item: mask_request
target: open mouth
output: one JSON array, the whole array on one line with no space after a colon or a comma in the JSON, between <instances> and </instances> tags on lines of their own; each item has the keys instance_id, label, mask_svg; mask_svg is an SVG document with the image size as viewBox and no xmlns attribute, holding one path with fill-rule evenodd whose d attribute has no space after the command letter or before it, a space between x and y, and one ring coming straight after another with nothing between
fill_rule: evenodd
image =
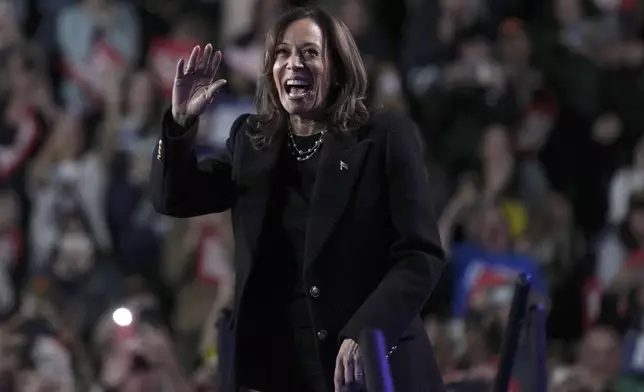
<instances>
[{"instance_id":1,"label":"open mouth","mask_svg":"<svg viewBox=\"0 0 644 392\"><path fill-rule=\"evenodd\" d=\"M299 99L305 97L311 90L312 84L308 81L304 79L288 79L284 84L285 91L289 98L294 99Z\"/></svg>"}]
</instances>

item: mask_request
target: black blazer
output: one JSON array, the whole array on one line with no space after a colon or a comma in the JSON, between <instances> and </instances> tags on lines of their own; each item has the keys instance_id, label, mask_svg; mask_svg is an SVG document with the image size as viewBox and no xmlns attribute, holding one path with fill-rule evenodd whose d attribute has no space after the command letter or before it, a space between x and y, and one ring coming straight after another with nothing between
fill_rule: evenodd
<instances>
[{"instance_id":1,"label":"black blazer","mask_svg":"<svg viewBox=\"0 0 644 392\"><path fill-rule=\"evenodd\" d=\"M357 340L363 328L381 329L389 348L390 362L397 392L443 391L443 384L419 313L439 279L445 261L438 233L431 192L425 172L421 143L411 122L404 118L375 115L369 123L351 135L329 132L322 147L320 165L313 193L305 247L304 283L309 289L309 305L312 310L312 322L317 330L319 352L326 374L332 376L338 347L344 338ZM224 155L198 162L194 150L196 124L187 130L175 124L169 110L164 116L161 135L153 159L150 185L153 204L158 212L175 217L189 217L231 209L236 248L235 255L236 281L231 333L236 333L236 322L246 313L242 300L253 263L271 186L270 173L281 150L283 134L277 136L268 148L257 150L252 146L246 132L249 126L248 115L239 117L232 126Z\"/></svg>"}]
</instances>

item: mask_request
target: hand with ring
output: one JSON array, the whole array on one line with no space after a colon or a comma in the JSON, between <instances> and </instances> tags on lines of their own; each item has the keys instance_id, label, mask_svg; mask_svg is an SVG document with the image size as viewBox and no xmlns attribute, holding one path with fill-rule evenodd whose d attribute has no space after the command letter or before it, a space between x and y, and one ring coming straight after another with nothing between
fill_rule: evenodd
<instances>
[{"instance_id":1,"label":"hand with ring","mask_svg":"<svg viewBox=\"0 0 644 392\"><path fill-rule=\"evenodd\" d=\"M342 387L346 385L355 384L364 385L364 371L363 362L360 353L358 343L351 339L346 339L342 342L336 361L334 376L334 382L335 392L340 392Z\"/></svg>"}]
</instances>

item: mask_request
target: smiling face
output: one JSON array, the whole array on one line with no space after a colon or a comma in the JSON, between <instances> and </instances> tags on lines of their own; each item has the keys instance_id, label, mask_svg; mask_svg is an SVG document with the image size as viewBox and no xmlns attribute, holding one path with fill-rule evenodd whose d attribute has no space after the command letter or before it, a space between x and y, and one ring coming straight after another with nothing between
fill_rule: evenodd
<instances>
[{"instance_id":1,"label":"smiling face","mask_svg":"<svg viewBox=\"0 0 644 392\"><path fill-rule=\"evenodd\" d=\"M324 108L328 95L331 77L331 66L325 46L325 39L322 30L311 18L296 20L285 29L275 48L275 60L273 66L273 77L280 101L285 110L291 115L306 116L314 116L317 111Z\"/></svg>"}]
</instances>

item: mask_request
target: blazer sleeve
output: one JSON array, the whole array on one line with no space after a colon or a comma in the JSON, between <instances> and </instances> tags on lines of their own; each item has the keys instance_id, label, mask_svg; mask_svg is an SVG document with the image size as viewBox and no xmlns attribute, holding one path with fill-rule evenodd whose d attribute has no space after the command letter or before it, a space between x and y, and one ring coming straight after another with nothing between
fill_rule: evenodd
<instances>
[{"instance_id":1,"label":"blazer sleeve","mask_svg":"<svg viewBox=\"0 0 644 392\"><path fill-rule=\"evenodd\" d=\"M393 266L363 304L352 317L340 333L339 339L350 338L357 341L364 328L381 329L391 354L402 335L421 310L439 280L445 264L445 256L441 246L430 188L425 169L421 142L414 125L409 119L401 118L387 126L391 129L386 133L385 166L390 212L395 232L395 239L390 246L389 251Z\"/></svg>"},{"instance_id":2,"label":"blazer sleeve","mask_svg":"<svg viewBox=\"0 0 644 392\"><path fill-rule=\"evenodd\" d=\"M161 134L154 153L150 176L150 197L155 210L161 214L183 218L225 211L233 205L236 197L236 187L232 177L233 154L235 139L246 115L241 116L233 123L224 151L217 156L198 163L195 146L198 124L197 120L185 128L175 122L169 109L163 117Z\"/></svg>"}]
</instances>

